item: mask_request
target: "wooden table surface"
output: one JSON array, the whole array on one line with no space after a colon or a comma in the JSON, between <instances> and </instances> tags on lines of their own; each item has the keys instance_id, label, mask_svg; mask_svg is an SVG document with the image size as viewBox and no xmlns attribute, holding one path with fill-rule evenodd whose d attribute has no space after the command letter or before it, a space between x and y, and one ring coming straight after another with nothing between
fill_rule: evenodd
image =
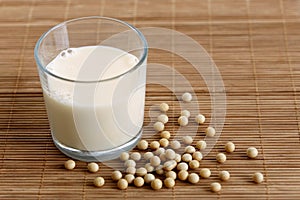
<instances>
[{"instance_id":1,"label":"wooden table surface","mask_svg":"<svg viewBox=\"0 0 300 200\"><path fill-rule=\"evenodd\" d=\"M299 136L300 74L300 0L110 0L0 0L0 199L150 199L300 199L300 140ZM85 162L77 162L76 170L66 171L62 165L68 158L57 150L52 141L40 84L33 54L33 49L38 38L51 27L67 19L97 15L118 18L141 28L149 27L164 28L178 31L192 38L206 50L215 62L224 83L227 100L226 104L227 112L222 133L214 147L201 163L200 168L211 168L212 176L194 185L177 180L174 189L163 188L155 192L147 185L141 188L130 186L126 191L118 190L110 175L113 169L100 163L100 171L96 174L87 172ZM198 98L201 112L207 116L207 122L193 133L187 128L186 133L195 135L195 141L204 137L204 127L209 126L213 103L203 78L189 69L189 64L181 58L168 52L149 49L149 63L161 63L175 69L189 81ZM165 87L148 83L146 96L145 125L150 123L150 109L165 101L170 104L169 121L165 128L175 134L178 127L176 122L180 108L174 92ZM227 155L228 160L223 164L219 164L214 160L217 152L224 152L223 147L227 141L233 141L236 145L236 152ZM185 91L173 77L173 74L158 74L162 79L173 81L178 93ZM259 152L257 159L248 159L244 151L250 146L255 146ZM264 173L265 181L261 184L254 184L251 180L252 174L258 171ZM92 181L97 176L102 176L107 180L103 188L94 188ZM226 182L219 181L218 174L220 170L229 170L232 178ZM209 190L209 184L216 181L221 183L223 187L220 193L214 193ZM159 139L147 125L144 136L150 141ZM154 70L149 66L149 78ZM191 128L196 126L191 122Z\"/></svg>"}]
</instances>

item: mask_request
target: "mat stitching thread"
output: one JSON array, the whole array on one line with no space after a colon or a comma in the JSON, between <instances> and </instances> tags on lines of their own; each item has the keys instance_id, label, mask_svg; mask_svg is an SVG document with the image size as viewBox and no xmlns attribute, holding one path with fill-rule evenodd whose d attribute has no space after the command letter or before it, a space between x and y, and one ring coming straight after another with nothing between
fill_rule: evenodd
<instances>
[{"instance_id":1,"label":"mat stitching thread","mask_svg":"<svg viewBox=\"0 0 300 200\"><path fill-rule=\"evenodd\" d=\"M250 18L250 4L249 0L246 0L247 11L248 25L249 44L250 50L251 63L253 68L253 73L255 85L256 101L257 110L258 114L259 132L259 137L262 151L263 161L263 169L264 171L266 184L265 184L267 199L269 199L269 194L268 179L268 175L265 163L265 159L264 150L262 139L262 133L261 116L260 101L259 96L259 92L257 80L256 75L257 74L256 69L256 65L255 63L253 51L254 51L253 44L252 35L253 37L252 26L252 22Z\"/></svg>"}]
</instances>

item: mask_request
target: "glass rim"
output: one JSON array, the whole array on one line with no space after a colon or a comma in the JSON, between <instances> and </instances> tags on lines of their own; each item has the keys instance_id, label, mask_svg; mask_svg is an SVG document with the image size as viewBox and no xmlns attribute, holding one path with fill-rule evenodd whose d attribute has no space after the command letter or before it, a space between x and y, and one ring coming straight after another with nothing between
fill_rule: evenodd
<instances>
[{"instance_id":1,"label":"glass rim","mask_svg":"<svg viewBox=\"0 0 300 200\"><path fill-rule=\"evenodd\" d=\"M54 77L65 81L77 83L95 83L104 82L116 79L129 73L136 70L140 66L141 66L146 59L147 58L148 50L148 45L146 40L144 36L137 28L130 24L121 20L113 18L100 16L87 16L89 17L84 17L76 18L65 21L62 22L54 26L44 33L41 36L38 40L35 46L34 51L34 57L36 61L38 68L47 74ZM143 48L143 52L141 58L140 58L138 63L128 70L115 76L109 78L98 80L76 80L62 77L57 75L46 69L46 66L43 65L40 60L38 53L38 51L42 42L50 33L59 28L65 25L75 22L84 20L88 20L90 19L95 19L111 21L117 23L127 26L128 28L132 30L137 34L141 41L143 45L142 50Z\"/></svg>"}]
</instances>

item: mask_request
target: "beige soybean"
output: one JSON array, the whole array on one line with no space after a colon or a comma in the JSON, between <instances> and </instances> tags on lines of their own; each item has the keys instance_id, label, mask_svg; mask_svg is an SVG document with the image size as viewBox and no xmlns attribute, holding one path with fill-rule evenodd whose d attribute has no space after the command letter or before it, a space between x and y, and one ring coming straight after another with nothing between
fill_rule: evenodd
<instances>
[{"instance_id":1,"label":"beige soybean","mask_svg":"<svg viewBox=\"0 0 300 200\"><path fill-rule=\"evenodd\" d=\"M137 187L142 187L144 184L144 179L141 177L136 177L134 180L134 185Z\"/></svg>"},{"instance_id":2,"label":"beige soybean","mask_svg":"<svg viewBox=\"0 0 300 200\"><path fill-rule=\"evenodd\" d=\"M181 116L186 116L188 119L190 116L190 112L187 110L182 110L181 112Z\"/></svg>"},{"instance_id":3,"label":"beige soybean","mask_svg":"<svg viewBox=\"0 0 300 200\"><path fill-rule=\"evenodd\" d=\"M125 161L129 159L130 155L129 157L129 153L125 152L122 152L120 155L120 159L121 161Z\"/></svg>"},{"instance_id":4,"label":"beige soybean","mask_svg":"<svg viewBox=\"0 0 300 200\"><path fill-rule=\"evenodd\" d=\"M254 147L250 147L246 150L248 151L246 152L248 157L251 158L256 158L258 154L258 150Z\"/></svg>"},{"instance_id":5,"label":"beige soybean","mask_svg":"<svg viewBox=\"0 0 300 200\"><path fill-rule=\"evenodd\" d=\"M136 168L134 167L129 167L127 168L126 168L125 172L128 174L133 174L133 176L136 172Z\"/></svg>"},{"instance_id":6,"label":"beige soybean","mask_svg":"<svg viewBox=\"0 0 300 200\"><path fill-rule=\"evenodd\" d=\"M93 182L94 186L98 187L102 187L105 183L105 179L102 177L96 177Z\"/></svg>"},{"instance_id":7,"label":"beige soybean","mask_svg":"<svg viewBox=\"0 0 300 200\"><path fill-rule=\"evenodd\" d=\"M192 96L189 92L185 92L182 96L182 100L185 102L190 102L192 100Z\"/></svg>"},{"instance_id":8,"label":"beige soybean","mask_svg":"<svg viewBox=\"0 0 300 200\"><path fill-rule=\"evenodd\" d=\"M218 153L216 156L216 158L217 162L222 163L224 163L226 160L227 159L225 154L223 153Z\"/></svg>"},{"instance_id":9,"label":"beige soybean","mask_svg":"<svg viewBox=\"0 0 300 200\"><path fill-rule=\"evenodd\" d=\"M117 186L118 188L122 190L123 190L127 189L128 185L128 183L126 179L120 179L119 181L118 179Z\"/></svg>"},{"instance_id":10,"label":"beige soybean","mask_svg":"<svg viewBox=\"0 0 300 200\"><path fill-rule=\"evenodd\" d=\"M68 159L70 160L65 161L64 165L65 169L69 170L73 170L75 168L76 164L74 160Z\"/></svg>"},{"instance_id":11,"label":"beige soybean","mask_svg":"<svg viewBox=\"0 0 300 200\"><path fill-rule=\"evenodd\" d=\"M171 149L167 149L165 152L165 157L170 160L171 160L175 159L176 155L175 151Z\"/></svg>"},{"instance_id":12,"label":"beige soybean","mask_svg":"<svg viewBox=\"0 0 300 200\"><path fill-rule=\"evenodd\" d=\"M163 184L162 185L162 181L161 180L156 178L157 179L154 179L151 183L151 185L152 189L157 190L161 189Z\"/></svg>"},{"instance_id":13,"label":"beige soybean","mask_svg":"<svg viewBox=\"0 0 300 200\"><path fill-rule=\"evenodd\" d=\"M182 155L182 161L186 162L190 162L192 159L192 155L187 153L186 153Z\"/></svg>"},{"instance_id":14,"label":"beige soybean","mask_svg":"<svg viewBox=\"0 0 300 200\"><path fill-rule=\"evenodd\" d=\"M160 143L157 141L152 141L150 144L150 148L153 150L157 150L160 146Z\"/></svg>"},{"instance_id":15,"label":"beige soybean","mask_svg":"<svg viewBox=\"0 0 300 200\"><path fill-rule=\"evenodd\" d=\"M183 136L182 138L182 142L185 144L189 145L193 143L193 138L190 136Z\"/></svg>"},{"instance_id":16,"label":"beige soybean","mask_svg":"<svg viewBox=\"0 0 300 200\"><path fill-rule=\"evenodd\" d=\"M227 142L225 145L225 150L227 153L231 153L235 151L235 144L232 142Z\"/></svg>"},{"instance_id":17,"label":"beige soybean","mask_svg":"<svg viewBox=\"0 0 300 200\"><path fill-rule=\"evenodd\" d=\"M181 146L180 142L178 140L174 140L170 142L170 145L172 149L176 150L180 148Z\"/></svg>"},{"instance_id":18,"label":"beige soybean","mask_svg":"<svg viewBox=\"0 0 300 200\"><path fill-rule=\"evenodd\" d=\"M213 137L214 136L216 132L214 128L212 127L207 127L205 130L206 136L209 137Z\"/></svg>"},{"instance_id":19,"label":"beige soybean","mask_svg":"<svg viewBox=\"0 0 300 200\"><path fill-rule=\"evenodd\" d=\"M122 173L120 171L116 170L112 172L111 177L113 181L117 181L121 179L122 177Z\"/></svg>"},{"instance_id":20,"label":"beige soybean","mask_svg":"<svg viewBox=\"0 0 300 200\"><path fill-rule=\"evenodd\" d=\"M201 161L203 158L203 156L201 152L199 151L195 151L192 155L193 159L199 161Z\"/></svg>"},{"instance_id":21,"label":"beige soybean","mask_svg":"<svg viewBox=\"0 0 300 200\"><path fill-rule=\"evenodd\" d=\"M206 148L207 144L204 140L199 140L198 142L197 140L196 147L196 148L200 150L204 150Z\"/></svg>"},{"instance_id":22,"label":"beige soybean","mask_svg":"<svg viewBox=\"0 0 300 200\"><path fill-rule=\"evenodd\" d=\"M193 154L196 150L194 146L188 145L190 146L186 146L185 149L185 151L183 152Z\"/></svg>"},{"instance_id":23,"label":"beige soybean","mask_svg":"<svg viewBox=\"0 0 300 200\"><path fill-rule=\"evenodd\" d=\"M164 123L162 124L166 124L168 121L169 120L167 115L163 114L162 114L158 116L157 119L158 121Z\"/></svg>"},{"instance_id":24,"label":"beige soybean","mask_svg":"<svg viewBox=\"0 0 300 200\"><path fill-rule=\"evenodd\" d=\"M185 116L180 116L178 119L178 124L181 126L187 126L188 124L188 118Z\"/></svg>"},{"instance_id":25,"label":"beige soybean","mask_svg":"<svg viewBox=\"0 0 300 200\"><path fill-rule=\"evenodd\" d=\"M209 178L211 176L211 172L210 169L206 168L202 168L200 171L200 173L199 173L202 178Z\"/></svg>"},{"instance_id":26,"label":"beige soybean","mask_svg":"<svg viewBox=\"0 0 300 200\"><path fill-rule=\"evenodd\" d=\"M165 153L163 153L159 155L159 157L161 160L161 162L165 162L167 159Z\"/></svg>"},{"instance_id":27,"label":"beige soybean","mask_svg":"<svg viewBox=\"0 0 300 200\"><path fill-rule=\"evenodd\" d=\"M155 131L159 132L164 130L164 124L161 122L155 122L153 126L154 130L157 130Z\"/></svg>"},{"instance_id":28,"label":"beige soybean","mask_svg":"<svg viewBox=\"0 0 300 200\"><path fill-rule=\"evenodd\" d=\"M169 141L167 139L163 138L159 140L160 146L165 147L167 147L169 145Z\"/></svg>"},{"instance_id":29,"label":"beige soybean","mask_svg":"<svg viewBox=\"0 0 300 200\"><path fill-rule=\"evenodd\" d=\"M152 163L146 163L145 166L145 170L146 168L147 172L153 172L154 171L154 167L150 164Z\"/></svg>"},{"instance_id":30,"label":"beige soybean","mask_svg":"<svg viewBox=\"0 0 300 200\"><path fill-rule=\"evenodd\" d=\"M136 166L136 162L135 161L130 159L131 160L126 160L124 164L125 167L135 167Z\"/></svg>"},{"instance_id":31,"label":"beige soybean","mask_svg":"<svg viewBox=\"0 0 300 200\"><path fill-rule=\"evenodd\" d=\"M205 120L205 116L201 114L197 114L199 115L196 115L195 120L196 123L200 124L204 124L206 119Z\"/></svg>"},{"instance_id":32,"label":"beige soybean","mask_svg":"<svg viewBox=\"0 0 300 200\"><path fill-rule=\"evenodd\" d=\"M99 165L97 163L93 162L89 163L88 162L87 168L90 172L95 173L99 170Z\"/></svg>"},{"instance_id":33,"label":"beige soybean","mask_svg":"<svg viewBox=\"0 0 300 200\"><path fill-rule=\"evenodd\" d=\"M154 152L155 155L162 155L160 154L165 153L165 149L161 147L156 150Z\"/></svg>"},{"instance_id":34,"label":"beige soybean","mask_svg":"<svg viewBox=\"0 0 300 200\"><path fill-rule=\"evenodd\" d=\"M183 181L187 180L187 179L189 175L189 173L185 170L180 170L178 173L178 179Z\"/></svg>"},{"instance_id":35,"label":"beige soybean","mask_svg":"<svg viewBox=\"0 0 300 200\"><path fill-rule=\"evenodd\" d=\"M176 172L172 171L168 171L168 173L167 171L165 175L167 179L168 178L171 178L175 180L177 177L177 176Z\"/></svg>"},{"instance_id":36,"label":"beige soybean","mask_svg":"<svg viewBox=\"0 0 300 200\"><path fill-rule=\"evenodd\" d=\"M161 103L159 107L161 112L167 112L169 109L169 105L166 103Z\"/></svg>"},{"instance_id":37,"label":"beige soybean","mask_svg":"<svg viewBox=\"0 0 300 200\"><path fill-rule=\"evenodd\" d=\"M194 173L192 173L188 175L188 181L193 184L194 184L198 183L200 179L198 174Z\"/></svg>"},{"instance_id":38,"label":"beige soybean","mask_svg":"<svg viewBox=\"0 0 300 200\"><path fill-rule=\"evenodd\" d=\"M262 173L259 172L255 172L252 177L252 180L256 183L262 183L264 181L264 177Z\"/></svg>"},{"instance_id":39,"label":"beige soybean","mask_svg":"<svg viewBox=\"0 0 300 200\"><path fill-rule=\"evenodd\" d=\"M176 152L174 160L178 163L181 161L181 155L177 153Z\"/></svg>"},{"instance_id":40,"label":"beige soybean","mask_svg":"<svg viewBox=\"0 0 300 200\"><path fill-rule=\"evenodd\" d=\"M172 136L171 135L169 131L162 131L160 134L161 139L162 138L168 139Z\"/></svg>"},{"instance_id":41,"label":"beige soybean","mask_svg":"<svg viewBox=\"0 0 300 200\"><path fill-rule=\"evenodd\" d=\"M146 184L148 184L152 182L155 178L156 177L152 174L147 174L144 176L144 180Z\"/></svg>"},{"instance_id":42,"label":"beige soybean","mask_svg":"<svg viewBox=\"0 0 300 200\"><path fill-rule=\"evenodd\" d=\"M124 178L125 178L128 183L129 184L133 183L133 182L135 178L136 177L132 174L126 174Z\"/></svg>"},{"instance_id":43,"label":"beige soybean","mask_svg":"<svg viewBox=\"0 0 300 200\"><path fill-rule=\"evenodd\" d=\"M150 158L154 156L155 155L151 152L147 152L145 153L144 153L143 157L145 160L149 160Z\"/></svg>"},{"instance_id":44,"label":"beige soybean","mask_svg":"<svg viewBox=\"0 0 300 200\"><path fill-rule=\"evenodd\" d=\"M169 177L167 177L164 181L164 183L165 187L169 188L173 188L175 185L175 180Z\"/></svg>"},{"instance_id":45,"label":"beige soybean","mask_svg":"<svg viewBox=\"0 0 300 200\"><path fill-rule=\"evenodd\" d=\"M230 178L230 173L227 171L224 170L219 172L219 176L220 180L225 181L229 180Z\"/></svg>"},{"instance_id":46,"label":"beige soybean","mask_svg":"<svg viewBox=\"0 0 300 200\"><path fill-rule=\"evenodd\" d=\"M195 160L191 160L189 163L189 168L191 169L195 169L199 168L200 164L199 161Z\"/></svg>"},{"instance_id":47,"label":"beige soybean","mask_svg":"<svg viewBox=\"0 0 300 200\"><path fill-rule=\"evenodd\" d=\"M187 163L184 162L180 162L182 163L177 164L177 170L182 171L180 170L184 170L187 171L189 167Z\"/></svg>"},{"instance_id":48,"label":"beige soybean","mask_svg":"<svg viewBox=\"0 0 300 200\"><path fill-rule=\"evenodd\" d=\"M138 152L134 152L130 154L130 158L135 161L139 161L141 158L141 154Z\"/></svg>"},{"instance_id":49,"label":"beige soybean","mask_svg":"<svg viewBox=\"0 0 300 200\"><path fill-rule=\"evenodd\" d=\"M166 162L165 162L163 166L163 169L167 171L171 171L172 170L177 166L177 162L174 160L170 160Z\"/></svg>"},{"instance_id":50,"label":"beige soybean","mask_svg":"<svg viewBox=\"0 0 300 200\"><path fill-rule=\"evenodd\" d=\"M140 140L137 146L139 150L146 150L147 149L149 144L148 143L146 140Z\"/></svg>"},{"instance_id":51,"label":"beige soybean","mask_svg":"<svg viewBox=\"0 0 300 200\"><path fill-rule=\"evenodd\" d=\"M217 192L221 191L221 187L222 188L220 183L216 182L212 182L214 183L211 183L210 187L211 191L216 192Z\"/></svg>"},{"instance_id":52,"label":"beige soybean","mask_svg":"<svg viewBox=\"0 0 300 200\"><path fill-rule=\"evenodd\" d=\"M165 174L164 173L163 165L160 165L156 167L155 170L156 174L161 175Z\"/></svg>"},{"instance_id":53,"label":"beige soybean","mask_svg":"<svg viewBox=\"0 0 300 200\"><path fill-rule=\"evenodd\" d=\"M141 167L137 169L136 172L136 176L145 176L147 173L147 169L143 167Z\"/></svg>"},{"instance_id":54,"label":"beige soybean","mask_svg":"<svg viewBox=\"0 0 300 200\"><path fill-rule=\"evenodd\" d=\"M152 166L156 167L160 165L161 161L159 157L158 156L154 156L150 158L150 162Z\"/></svg>"}]
</instances>

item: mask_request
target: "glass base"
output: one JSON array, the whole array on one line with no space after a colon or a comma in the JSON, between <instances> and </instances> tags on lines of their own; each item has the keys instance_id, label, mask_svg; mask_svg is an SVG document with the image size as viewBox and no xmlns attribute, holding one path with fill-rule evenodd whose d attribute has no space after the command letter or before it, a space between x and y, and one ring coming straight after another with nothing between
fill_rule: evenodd
<instances>
[{"instance_id":1,"label":"glass base","mask_svg":"<svg viewBox=\"0 0 300 200\"><path fill-rule=\"evenodd\" d=\"M132 149L136 146L140 139L142 134L142 128L139 132L133 139L122 145L114 148L112 149L100 151L88 151L75 149L71 147L69 147L61 143L52 136L55 146L63 153L69 157L74 159L83 161L88 162L102 162L112 160L119 157L122 152L126 152L131 150Z\"/></svg>"}]
</instances>

